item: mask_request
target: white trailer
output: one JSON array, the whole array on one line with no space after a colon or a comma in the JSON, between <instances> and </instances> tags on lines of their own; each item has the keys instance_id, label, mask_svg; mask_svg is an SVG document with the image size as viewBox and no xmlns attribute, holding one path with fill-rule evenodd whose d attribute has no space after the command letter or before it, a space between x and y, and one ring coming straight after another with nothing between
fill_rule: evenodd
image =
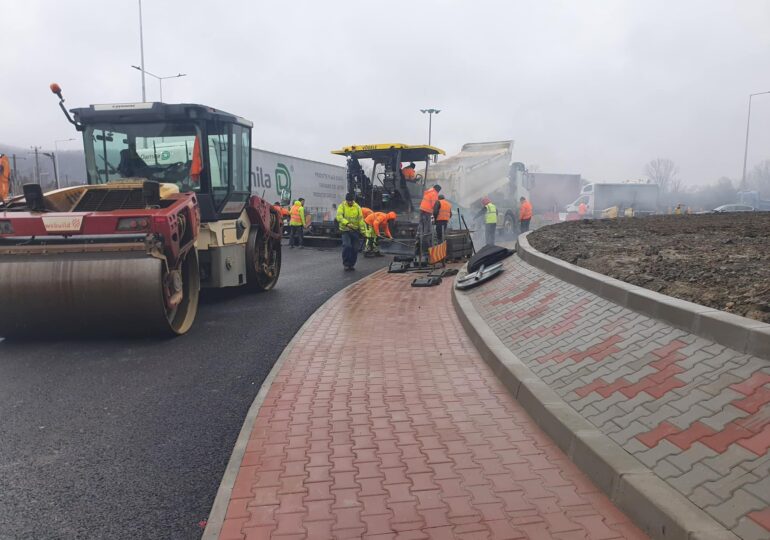
<instances>
[{"instance_id":1,"label":"white trailer","mask_svg":"<svg viewBox=\"0 0 770 540\"><path fill-rule=\"evenodd\" d=\"M336 213L336 206L344 199L346 191L346 168L338 166L276 153L260 149L252 148L252 162L251 169L253 194L258 195L272 203L277 202L287 207L300 197L305 198L305 208L314 223L333 220Z\"/></svg>"},{"instance_id":2,"label":"white trailer","mask_svg":"<svg viewBox=\"0 0 770 540\"><path fill-rule=\"evenodd\" d=\"M578 212L579 206L582 202L588 206L588 214L595 217L601 217L603 211L616 206L621 213L626 209L633 209L634 214L653 214L659 211L659 186L656 184L630 183L591 183L584 185L579 198L565 208L568 213Z\"/></svg>"}]
</instances>

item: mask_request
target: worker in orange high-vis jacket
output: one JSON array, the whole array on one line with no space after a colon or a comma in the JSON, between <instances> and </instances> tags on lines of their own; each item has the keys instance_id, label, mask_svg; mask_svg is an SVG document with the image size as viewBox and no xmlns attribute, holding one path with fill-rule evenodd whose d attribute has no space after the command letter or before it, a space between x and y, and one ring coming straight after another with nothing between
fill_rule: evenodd
<instances>
[{"instance_id":1,"label":"worker in orange high-vis jacket","mask_svg":"<svg viewBox=\"0 0 770 540\"><path fill-rule=\"evenodd\" d=\"M10 176L11 172L10 163L7 155L0 153L0 201L4 201L9 198L10 188Z\"/></svg>"},{"instance_id":2,"label":"worker in orange high-vis jacket","mask_svg":"<svg viewBox=\"0 0 770 540\"><path fill-rule=\"evenodd\" d=\"M436 183L433 187L425 191L420 206L420 219L418 227L418 237L416 246L418 250L420 246L420 239L422 239L422 248L427 249L431 244L432 228L432 219L437 216L440 206L438 198L442 187Z\"/></svg>"},{"instance_id":3,"label":"worker in orange high-vis jacket","mask_svg":"<svg viewBox=\"0 0 770 540\"><path fill-rule=\"evenodd\" d=\"M379 238L382 236L392 239L392 235L388 224L397 218L397 214L393 212L386 213L382 212L372 212L364 220L367 225L368 233L367 237L366 252L372 255L381 256L379 245Z\"/></svg>"},{"instance_id":4,"label":"worker in orange high-vis jacket","mask_svg":"<svg viewBox=\"0 0 770 540\"><path fill-rule=\"evenodd\" d=\"M443 242L448 224L449 221L452 215L452 206L450 202L445 199L444 195L440 194L439 197L439 209L436 218L436 234L438 243Z\"/></svg>"},{"instance_id":5,"label":"worker in orange high-vis jacket","mask_svg":"<svg viewBox=\"0 0 770 540\"><path fill-rule=\"evenodd\" d=\"M526 233L529 229L530 223L532 216L532 207L530 202L526 198L522 196L520 199L520 209L519 213L520 229L520 233Z\"/></svg>"}]
</instances>

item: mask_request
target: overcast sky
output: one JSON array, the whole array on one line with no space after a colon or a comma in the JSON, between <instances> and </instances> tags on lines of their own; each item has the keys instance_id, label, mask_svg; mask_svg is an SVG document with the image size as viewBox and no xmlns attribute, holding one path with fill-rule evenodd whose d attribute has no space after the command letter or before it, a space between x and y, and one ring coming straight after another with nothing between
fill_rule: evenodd
<instances>
[{"instance_id":1,"label":"overcast sky","mask_svg":"<svg viewBox=\"0 0 770 540\"><path fill-rule=\"evenodd\" d=\"M739 178L742 164L748 93L770 90L770 1L688 1L484 1L392 0L385 2L321 0L252 1L143 0L145 68L160 76L186 72L188 77L164 81L164 101L204 103L252 119L256 147L334 163L343 161L328 152L344 145L378 142L424 143L427 139L427 118L418 109L432 107L442 110L434 119L433 143L452 154L465 142L515 138L515 159L549 172L580 173L596 182L642 177L644 164L655 156L674 159L686 183L710 183L722 175ZM2 7L0 109L0 142L19 146L40 145L51 148L54 140L76 136L59 112L47 84L60 82L70 107L95 103L141 101L141 77L130 65L140 63L137 0L4 0ZM748 165L770 157L770 94L754 97ZM158 81L147 77L147 100L158 100ZM76 148L78 143L63 143L60 148Z\"/></svg>"}]
</instances>

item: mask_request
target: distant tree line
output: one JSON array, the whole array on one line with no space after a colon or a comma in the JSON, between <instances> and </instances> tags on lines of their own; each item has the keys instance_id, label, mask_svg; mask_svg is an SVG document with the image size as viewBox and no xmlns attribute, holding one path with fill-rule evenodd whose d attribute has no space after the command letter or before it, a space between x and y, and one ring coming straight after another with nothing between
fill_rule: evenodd
<instances>
[{"instance_id":1,"label":"distant tree line","mask_svg":"<svg viewBox=\"0 0 770 540\"><path fill-rule=\"evenodd\" d=\"M719 178L711 184L691 186L684 185L683 181L679 174L679 168L674 161L668 158L656 158L645 164L643 172L649 182L659 184L661 195L661 203L665 206L673 207L680 203L694 210L708 210L724 204L735 203L740 186L740 181L724 177ZM763 198L770 198L770 159L766 159L755 165L751 171L747 174L746 185L747 190L759 191Z\"/></svg>"}]
</instances>

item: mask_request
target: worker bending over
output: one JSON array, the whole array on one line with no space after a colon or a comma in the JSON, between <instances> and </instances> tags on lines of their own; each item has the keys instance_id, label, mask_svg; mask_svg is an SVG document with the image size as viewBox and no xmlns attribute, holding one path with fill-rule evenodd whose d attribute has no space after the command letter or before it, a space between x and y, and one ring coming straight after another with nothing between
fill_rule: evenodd
<instances>
[{"instance_id":1,"label":"worker bending over","mask_svg":"<svg viewBox=\"0 0 770 540\"><path fill-rule=\"evenodd\" d=\"M343 265L346 271L353 271L356 264L361 235L365 230L366 224L365 224L361 207L355 201L355 197L354 193L348 193L343 203L338 206L336 220L337 220L342 239L342 255Z\"/></svg>"},{"instance_id":2,"label":"worker bending over","mask_svg":"<svg viewBox=\"0 0 770 540\"><path fill-rule=\"evenodd\" d=\"M497 212L496 207L486 195L481 201L482 207L475 217L478 218L484 215L485 229L485 245L494 245L495 241L495 236L497 224Z\"/></svg>"},{"instance_id":3,"label":"worker bending over","mask_svg":"<svg viewBox=\"0 0 770 540\"><path fill-rule=\"evenodd\" d=\"M444 240L449 221L452 215L452 206L450 202L445 199L444 195L440 194L438 198L439 200L439 209L436 218L436 230L437 242L440 243Z\"/></svg>"},{"instance_id":4,"label":"worker bending over","mask_svg":"<svg viewBox=\"0 0 770 540\"><path fill-rule=\"evenodd\" d=\"M524 233L529 231L530 222L532 217L532 207L530 202L526 198L522 196L520 199L520 210L519 214L520 226L520 233Z\"/></svg>"},{"instance_id":5,"label":"worker bending over","mask_svg":"<svg viewBox=\"0 0 770 540\"><path fill-rule=\"evenodd\" d=\"M381 256L379 248L379 238L382 235L392 240L392 235L389 228L389 222L393 221L397 218L397 214L393 212L386 213L382 212L372 212L364 219L367 226L367 239L366 252L372 255Z\"/></svg>"},{"instance_id":6,"label":"worker bending over","mask_svg":"<svg viewBox=\"0 0 770 540\"><path fill-rule=\"evenodd\" d=\"M290 212L290 248L292 248L296 245L303 249L303 234L306 223L304 205L304 198L300 198L294 202Z\"/></svg>"}]
</instances>

